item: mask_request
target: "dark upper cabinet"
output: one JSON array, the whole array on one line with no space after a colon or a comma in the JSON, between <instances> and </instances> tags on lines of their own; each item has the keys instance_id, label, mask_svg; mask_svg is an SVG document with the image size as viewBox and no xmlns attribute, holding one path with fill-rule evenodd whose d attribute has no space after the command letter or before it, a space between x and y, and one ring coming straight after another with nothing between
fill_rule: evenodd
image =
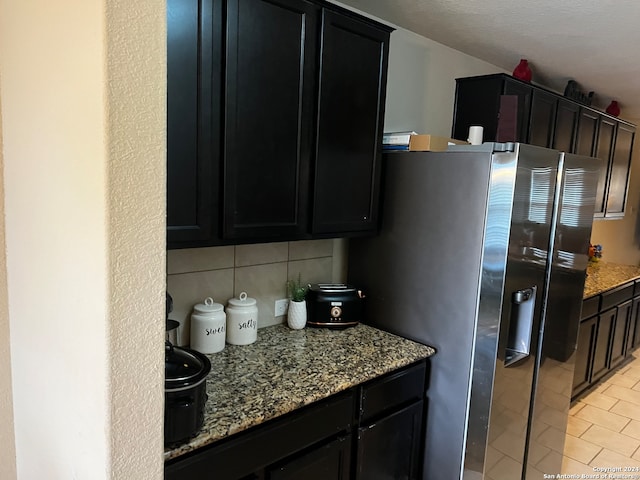
<instances>
[{"instance_id":1,"label":"dark upper cabinet","mask_svg":"<svg viewBox=\"0 0 640 480\"><path fill-rule=\"evenodd\" d=\"M574 152L579 155L589 156L593 156L595 148L598 129L598 123L600 116L597 112L587 108L581 107L579 116L575 147Z\"/></svg>"},{"instance_id":2,"label":"dark upper cabinet","mask_svg":"<svg viewBox=\"0 0 640 480\"><path fill-rule=\"evenodd\" d=\"M614 146L609 177L609 187L606 208L606 217L623 216L628 192L632 150L635 134L635 128L626 124L618 123Z\"/></svg>"},{"instance_id":3,"label":"dark upper cabinet","mask_svg":"<svg viewBox=\"0 0 640 480\"><path fill-rule=\"evenodd\" d=\"M600 116L598 124L598 130L595 150L593 155L603 161L603 165L601 170L596 192L596 196L595 217L604 217L607 199L608 181L611 155L612 155L615 130L616 125L614 121Z\"/></svg>"},{"instance_id":4,"label":"dark upper cabinet","mask_svg":"<svg viewBox=\"0 0 640 480\"><path fill-rule=\"evenodd\" d=\"M222 5L219 0L168 0L167 5L167 239L169 244L204 241L208 240L215 231L218 219L218 202L212 185L217 186L219 178L215 167L219 159L220 133L220 98L217 93L220 87L221 55L220 42L212 37L213 28L221 29Z\"/></svg>"},{"instance_id":5,"label":"dark upper cabinet","mask_svg":"<svg viewBox=\"0 0 640 480\"><path fill-rule=\"evenodd\" d=\"M530 144L550 148L553 144L555 123L558 101L555 95L539 90L534 89L532 95L531 111L530 116L528 142Z\"/></svg>"},{"instance_id":6,"label":"dark upper cabinet","mask_svg":"<svg viewBox=\"0 0 640 480\"><path fill-rule=\"evenodd\" d=\"M227 0L226 32L225 119L223 154L224 210L223 237L228 239L245 238L268 238L282 235L292 237L305 233L309 224L307 209L312 126L315 94L315 64L318 6L299 0Z\"/></svg>"},{"instance_id":7,"label":"dark upper cabinet","mask_svg":"<svg viewBox=\"0 0 640 480\"><path fill-rule=\"evenodd\" d=\"M483 125L483 141L505 141L526 142L529 128L529 116L532 90L530 86L511 77L504 75L490 75L457 79L452 134L453 139L467 140L470 125Z\"/></svg>"},{"instance_id":8,"label":"dark upper cabinet","mask_svg":"<svg viewBox=\"0 0 640 480\"><path fill-rule=\"evenodd\" d=\"M495 74L456 79L456 90L452 132L453 138L463 140L467 139L469 127L473 125L484 126L484 142L518 142L553 148L562 151L601 158L603 162L597 195L594 217L615 218L623 217L627 198L632 149L635 136L635 126L590 107L582 105L566 97L546 89L514 78L506 74Z\"/></svg>"},{"instance_id":9,"label":"dark upper cabinet","mask_svg":"<svg viewBox=\"0 0 640 480\"><path fill-rule=\"evenodd\" d=\"M389 34L392 29L320 0L168 0L168 247L173 248L352 235L375 232L378 203L379 173Z\"/></svg>"},{"instance_id":10,"label":"dark upper cabinet","mask_svg":"<svg viewBox=\"0 0 640 480\"><path fill-rule=\"evenodd\" d=\"M580 110L579 106L572 102L564 99L558 99L553 139L552 148L562 151L573 152L577 134Z\"/></svg>"},{"instance_id":11,"label":"dark upper cabinet","mask_svg":"<svg viewBox=\"0 0 640 480\"><path fill-rule=\"evenodd\" d=\"M358 20L325 9L323 10L320 70L320 85L318 103L317 149L314 176L313 233L374 231L376 227L378 206L378 188L380 173L382 133L388 50L388 33Z\"/></svg>"}]
</instances>

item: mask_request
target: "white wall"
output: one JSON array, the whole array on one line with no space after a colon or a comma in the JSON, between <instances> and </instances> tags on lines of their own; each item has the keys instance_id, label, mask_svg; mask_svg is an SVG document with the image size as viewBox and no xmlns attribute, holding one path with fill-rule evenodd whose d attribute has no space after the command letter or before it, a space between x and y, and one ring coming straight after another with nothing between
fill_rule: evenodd
<instances>
[{"instance_id":1,"label":"white wall","mask_svg":"<svg viewBox=\"0 0 640 480\"><path fill-rule=\"evenodd\" d=\"M500 68L403 29L399 28L391 33L387 92L384 131L411 131L449 137L451 134L456 78L505 72Z\"/></svg>"},{"instance_id":2,"label":"white wall","mask_svg":"<svg viewBox=\"0 0 640 480\"><path fill-rule=\"evenodd\" d=\"M0 478L10 480L16 478L15 440L14 429L12 391L10 340L9 311L6 268L5 229L4 216L0 215L0 363L4 367L0 376L0 446ZM0 115L0 214L4 211L4 192L2 124L2 115ZM1 100L2 96L0 87L0 114L2 111Z\"/></svg>"},{"instance_id":3,"label":"white wall","mask_svg":"<svg viewBox=\"0 0 640 480\"><path fill-rule=\"evenodd\" d=\"M50 2L42 0L0 0L0 82L4 184L4 223L6 238L6 276L0 268L0 275L7 286L17 479L162 479L163 344L165 131L165 0L142 0L137 2L65 0ZM0 353L6 352L6 324L0 324ZM0 437L10 439L14 429L2 422ZM0 384L1 397L12 390L4 382ZM1 474L3 480L16 477L10 470Z\"/></svg>"}]
</instances>

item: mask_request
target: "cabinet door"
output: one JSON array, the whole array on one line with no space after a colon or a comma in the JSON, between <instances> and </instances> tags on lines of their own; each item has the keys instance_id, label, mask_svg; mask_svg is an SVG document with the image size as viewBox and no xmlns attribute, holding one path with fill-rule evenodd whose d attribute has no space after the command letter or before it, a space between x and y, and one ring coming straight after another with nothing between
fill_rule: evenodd
<instances>
[{"instance_id":1,"label":"cabinet door","mask_svg":"<svg viewBox=\"0 0 640 480\"><path fill-rule=\"evenodd\" d=\"M596 198L595 217L603 217L605 212L607 193L607 180L609 176L610 161L612 152L615 129L615 122L605 117L600 117L598 124L598 132L596 145L595 156L603 161L602 170L601 170L596 193Z\"/></svg>"},{"instance_id":2,"label":"cabinet door","mask_svg":"<svg viewBox=\"0 0 640 480\"><path fill-rule=\"evenodd\" d=\"M595 152L599 114L593 110L582 107L580 111L578 123L578 129L576 138L575 153L579 155L589 156L593 156ZM606 164L602 167L606 169Z\"/></svg>"},{"instance_id":3,"label":"cabinet door","mask_svg":"<svg viewBox=\"0 0 640 480\"><path fill-rule=\"evenodd\" d=\"M625 357L627 341L627 337L633 304L634 303L630 300L620 304L617 308L617 313L612 333L611 350L611 355L609 368L613 368L622 362Z\"/></svg>"},{"instance_id":4,"label":"cabinet door","mask_svg":"<svg viewBox=\"0 0 640 480\"><path fill-rule=\"evenodd\" d=\"M612 329L614 327L617 313L617 309L615 307L598 315L598 322L595 342L591 382L594 382L604 375L608 371L609 367L610 350Z\"/></svg>"},{"instance_id":5,"label":"cabinet door","mask_svg":"<svg viewBox=\"0 0 640 480\"><path fill-rule=\"evenodd\" d=\"M635 134L635 128L619 123L616 132L615 144L611 164L611 170L609 176L609 183L605 217L623 217L627 197L631 162L632 147Z\"/></svg>"},{"instance_id":6,"label":"cabinet door","mask_svg":"<svg viewBox=\"0 0 640 480\"><path fill-rule=\"evenodd\" d=\"M224 202L223 237L230 239L251 239L294 238L308 230L307 204L308 200L309 168L315 84L315 71L317 7L301 0L229 0L227 5L226 70L225 87Z\"/></svg>"},{"instance_id":7,"label":"cabinet door","mask_svg":"<svg viewBox=\"0 0 640 480\"><path fill-rule=\"evenodd\" d=\"M559 99L558 102L554 132L554 138L552 148L566 152L574 152L576 135L580 109L575 103L565 100Z\"/></svg>"},{"instance_id":8,"label":"cabinet door","mask_svg":"<svg viewBox=\"0 0 640 480\"><path fill-rule=\"evenodd\" d=\"M339 438L326 445L313 449L300 456L287 460L284 464L267 469L267 478L274 480L346 480L350 479L351 435L343 438Z\"/></svg>"},{"instance_id":9,"label":"cabinet door","mask_svg":"<svg viewBox=\"0 0 640 480\"><path fill-rule=\"evenodd\" d=\"M631 315L629 323L630 323L627 341L626 356L629 356L633 350L635 350L640 344L640 297L635 297L633 300Z\"/></svg>"},{"instance_id":10,"label":"cabinet door","mask_svg":"<svg viewBox=\"0 0 640 480\"><path fill-rule=\"evenodd\" d=\"M597 315L581 322L579 328L576 354L574 375L572 392L572 396L576 395L586 388L589 384L591 375L592 359L594 351L594 343L597 327Z\"/></svg>"},{"instance_id":11,"label":"cabinet door","mask_svg":"<svg viewBox=\"0 0 640 480\"><path fill-rule=\"evenodd\" d=\"M420 478L420 450L422 431L422 422L423 402L418 402L359 430L358 437L356 480L383 479L406 480Z\"/></svg>"},{"instance_id":12,"label":"cabinet door","mask_svg":"<svg viewBox=\"0 0 640 480\"><path fill-rule=\"evenodd\" d=\"M315 173L313 220L313 233L341 233L375 231L377 220L383 122L389 33L355 19L324 9L322 21L322 36Z\"/></svg>"},{"instance_id":13,"label":"cabinet door","mask_svg":"<svg viewBox=\"0 0 640 480\"><path fill-rule=\"evenodd\" d=\"M529 123L532 99L532 94L533 88L520 82L507 78L505 80L503 95L517 95L517 135L516 142L528 143Z\"/></svg>"},{"instance_id":14,"label":"cabinet door","mask_svg":"<svg viewBox=\"0 0 640 480\"><path fill-rule=\"evenodd\" d=\"M167 5L167 240L169 248L207 243L217 234L218 207L217 191L220 139L220 105L221 57L220 38L213 38L213 31L220 31L222 9L220 0L168 0Z\"/></svg>"},{"instance_id":15,"label":"cabinet door","mask_svg":"<svg viewBox=\"0 0 640 480\"><path fill-rule=\"evenodd\" d=\"M501 75L491 75L487 76L462 78L456 79L456 85L454 115L451 134L452 138L466 141L468 137L469 127L475 125L483 125L483 141L493 142L498 141L516 141L515 137L509 136L502 138L498 137L500 97L503 93L503 87L504 81Z\"/></svg>"},{"instance_id":16,"label":"cabinet door","mask_svg":"<svg viewBox=\"0 0 640 480\"><path fill-rule=\"evenodd\" d=\"M557 100L555 96L540 90L533 89L528 142L528 143L534 145L545 147L551 147L553 143L553 137L557 107Z\"/></svg>"}]
</instances>

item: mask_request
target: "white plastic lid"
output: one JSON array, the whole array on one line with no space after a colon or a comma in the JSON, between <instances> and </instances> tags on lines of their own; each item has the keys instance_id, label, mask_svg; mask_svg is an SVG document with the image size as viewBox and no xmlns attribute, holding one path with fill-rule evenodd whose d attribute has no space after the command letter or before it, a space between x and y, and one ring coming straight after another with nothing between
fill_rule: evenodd
<instances>
[{"instance_id":1,"label":"white plastic lid","mask_svg":"<svg viewBox=\"0 0 640 480\"><path fill-rule=\"evenodd\" d=\"M196 304L194 307L194 311L197 313L212 313L224 310L223 309L223 305L219 303L214 302L213 298L207 297L204 301L204 303Z\"/></svg>"},{"instance_id":2,"label":"white plastic lid","mask_svg":"<svg viewBox=\"0 0 640 480\"><path fill-rule=\"evenodd\" d=\"M252 306L256 304L256 299L248 297L246 292L241 292L238 298L233 298L229 299L229 304L233 306L245 307Z\"/></svg>"}]
</instances>

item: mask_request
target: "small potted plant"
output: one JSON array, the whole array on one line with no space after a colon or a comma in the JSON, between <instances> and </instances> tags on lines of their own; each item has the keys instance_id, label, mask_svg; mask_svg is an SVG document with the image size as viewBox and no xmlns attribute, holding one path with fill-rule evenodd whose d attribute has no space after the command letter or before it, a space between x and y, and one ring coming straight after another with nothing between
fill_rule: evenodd
<instances>
[{"instance_id":1,"label":"small potted plant","mask_svg":"<svg viewBox=\"0 0 640 480\"><path fill-rule=\"evenodd\" d=\"M288 280L286 283L287 292L290 300L288 309L287 320L288 326L293 329L300 329L304 328L306 324L307 314L305 298L308 290L308 285L302 285L300 273L297 280Z\"/></svg>"}]
</instances>

